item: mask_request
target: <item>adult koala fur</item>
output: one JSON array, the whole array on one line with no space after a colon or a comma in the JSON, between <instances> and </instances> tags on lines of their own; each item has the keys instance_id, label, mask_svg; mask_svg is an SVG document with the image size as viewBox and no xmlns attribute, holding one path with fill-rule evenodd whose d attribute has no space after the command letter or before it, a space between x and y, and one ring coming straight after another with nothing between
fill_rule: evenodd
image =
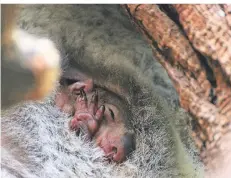
<instances>
[{"instance_id":1,"label":"adult koala fur","mask_svg":"<svg viewBox=\"0 0 231 178\"><path fill-rule=\"evenodd\" d=\"M124 97L130 103L132 115L130 119L136 132L137 148L131 158L121 165L109 164L102 157L102 151L90 143L84 143L81 138L77 137L69 131L67 124L69 120L68 116L60 112L54 105L53 96L42 102L27 103L5 111L1 121L2 127L2 177L44 177L48 178L55 177L140 177L203 177L203 169L199 161L186 124L190 121L189 116L182 111L177 104L177 96L165 72L153 58L151 50L123 13L118 5L25 5L21 10L18 23L20 27L30 33L40 37L48 37L56 44L62 55L64 63L68 65L74 65L78 68L85 71L93 77L98 85L116 93L113 86L120 86L123 90L118 95ZM173 106L167 105L165 99Z\"/></svg>"}]
</instances>

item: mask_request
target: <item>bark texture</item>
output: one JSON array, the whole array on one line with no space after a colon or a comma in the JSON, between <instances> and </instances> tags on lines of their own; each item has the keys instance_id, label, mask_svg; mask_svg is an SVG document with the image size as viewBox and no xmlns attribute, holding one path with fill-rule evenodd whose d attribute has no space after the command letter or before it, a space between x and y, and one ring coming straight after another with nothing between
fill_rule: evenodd
<instances>
[{"instance_id":1,"label":"bark texture","mask_svg":"<svg viewBox=\"0 0 231 178\"><path fill-rule=\"evenodd\" d=\"M172 81L179 95L181 106L193 115L195 119L193 136L197 145L201 152L201 157L205 163L220 151L220 146L219 141L223 135L231 130L231 38L231 5L142 5L134 5L122 5L132 21L144 35L152 47L155 58L163 65Z\"/></svg>"}]
</instances>

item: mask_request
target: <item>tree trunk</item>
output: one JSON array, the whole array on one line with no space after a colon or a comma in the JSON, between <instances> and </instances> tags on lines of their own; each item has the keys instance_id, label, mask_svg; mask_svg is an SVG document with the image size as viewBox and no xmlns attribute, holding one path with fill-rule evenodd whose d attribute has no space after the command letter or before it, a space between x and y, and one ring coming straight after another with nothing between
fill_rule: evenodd
<instances>
[{"instance_id":1,"label":"tree trunk","mask_svg":"<svg viewBox=\"0 0 231 178\"><path fill-rule=\"evenodd\" d=\"M163 65L172 81L179 95L179 99L182 107L193 115L195 119L195 127L193 131L193 137L197 145L200 150L203 161L207 163L211 157L220 151L220 146L219 142L225 133L231 130L231 37L231 5L149 5L122 5L132 21L144 35L152 47L154 57Z\"/></svg>"}]
</instances>

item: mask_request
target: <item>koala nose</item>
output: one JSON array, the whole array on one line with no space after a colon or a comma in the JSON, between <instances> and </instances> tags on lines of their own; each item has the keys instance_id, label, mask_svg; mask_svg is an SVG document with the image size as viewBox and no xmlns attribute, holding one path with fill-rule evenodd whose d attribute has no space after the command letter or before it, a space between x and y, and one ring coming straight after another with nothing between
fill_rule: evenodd
<instances>
[{"instance_id":1,"label":"koala nose","mask_svg":"<svg viewBox=\"0 0 231 178\"><path fill-rule=\"evenodd\" d=\"M127 133L121 138L121 142L118 144L113 143L108 145L108 147L104 147L103 149L106 154L106 157L118 163L125 161L128 156L135 150L135 138L134 134L128 133Z\"/></svg>"}]
</instances>

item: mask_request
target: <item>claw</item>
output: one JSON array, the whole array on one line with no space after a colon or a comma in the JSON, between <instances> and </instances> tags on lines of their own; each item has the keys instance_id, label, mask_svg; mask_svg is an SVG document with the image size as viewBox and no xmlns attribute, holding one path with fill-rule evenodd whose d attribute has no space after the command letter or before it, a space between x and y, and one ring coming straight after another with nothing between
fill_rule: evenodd
<instances>
[{"instance_id":1,"label":"claw","mask_svg":"<svg viewBox=\"0 0 231 178\"><path fill-rule=\"evenodd\" d=\"M87 101L87 97L85 92L83 88L80 89L80 94L81 98L82 98L86 101Z\"/></svg>"},{"instance_id":2,"label":"claw","mask_svg":"<svg viewBox=\"0 0 231 178\"><path fill-rule=\"evenodd\" d=\"M91 102L94 103L98 102L98 94L97 90L93 92L95 93L92 95Z\"/></svg>"},{"instance_id":3,"label":"claw","mask_svg":"<svg viewBox=\"0 0 231 178\"><path fill-rule=\"evenodd\" d=\"M91 101L89 107L89 112L94 115L96 113L98 105L98 92L97 94L96 90L92 96Z\"/></svg>"},{"instance_id":4,"label":"claw","mask_svg":"<svg viewBox=\"0 0 231 178\"><path fill-rule=\"evenodd\" d=\"M83 92L81 88L80 91L80 97L83 97Z\"/></svg>"}]
</instances>

